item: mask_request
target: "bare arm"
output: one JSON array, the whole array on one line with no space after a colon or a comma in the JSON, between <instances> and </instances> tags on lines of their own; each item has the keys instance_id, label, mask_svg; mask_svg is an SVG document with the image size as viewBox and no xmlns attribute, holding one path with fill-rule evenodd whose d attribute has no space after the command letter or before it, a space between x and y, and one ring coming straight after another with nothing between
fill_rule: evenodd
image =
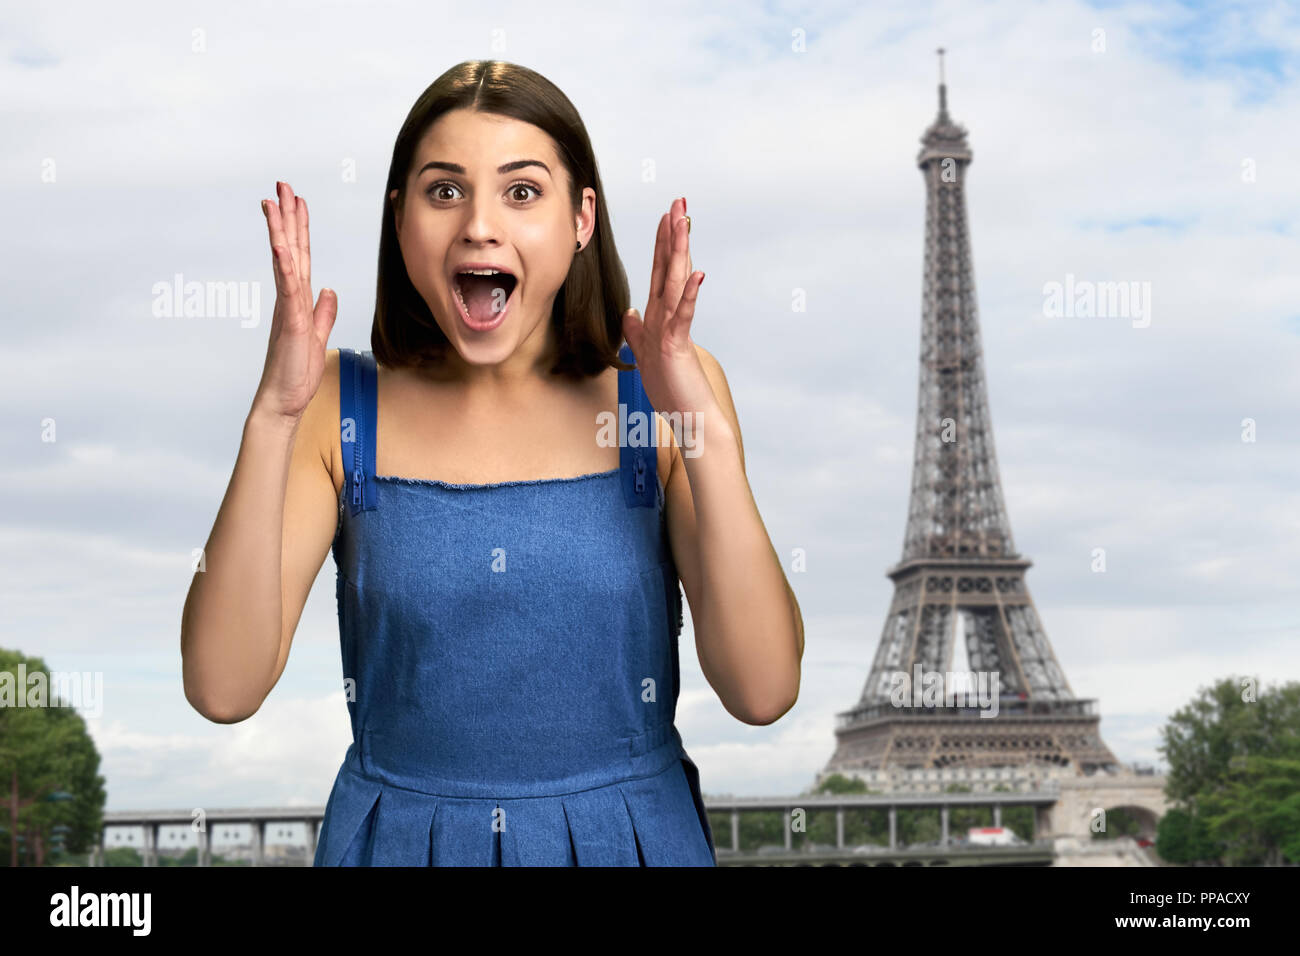
<instances>
[{"instance_id":1,"label":"bare arm","mask_svg":"<svg viewBox=\"0 0 1300 956\"><path fill-rule=\"evenodd\" d=\"M275 263L277 294L266 367L246 422L234 470L205 548L202 569L195 573L182 611L181 646L185 698L206 718L223 724L241 721L255 713L283 671L292 637L311 586L327 554L337 520L336 496L328 465L329 400L338 390L319 388L328 364L337 383L337 351L328 356L324 348L337 311L337 298L326 289L312 312L306 205L282 183L279 204L268 203L267 217Z\"/></svg>"},{"instance_id":2,"label":"bare arm","mask_svg":"<svg viewBox=\"0 0 1300 956\"><path fill-rule=\"evenodd\" d=\"M322 388L301 422L292 425L252 410L246 420L241 447L233 473L204 552L205 569L194 574L182 616L181 640L185 697L205 718L222 723L240 722L255 713L284 670L292 639L308 596L331 545L337 521L337 502L328 463L316 438L326 395ZM329 360L337 381L337 351Z\"/></svg>"},{"instance_id":3,"label":"bare arm","mask_svg":"<svg viewBox=\"0 0 1300 956\"><path fill-rule=\"evenodd\" d=\"M717 403L704 421L715 429L694 437L714 451L689 458L677 451L666 490L670 544L695 625L695 639L702 672L729 713L750 725L772 724L793 707L800 689L804 631L800 608L758 512L746 476L740 425L724 372L715 357L694 343Z\"/></svg>"}]
</instances>

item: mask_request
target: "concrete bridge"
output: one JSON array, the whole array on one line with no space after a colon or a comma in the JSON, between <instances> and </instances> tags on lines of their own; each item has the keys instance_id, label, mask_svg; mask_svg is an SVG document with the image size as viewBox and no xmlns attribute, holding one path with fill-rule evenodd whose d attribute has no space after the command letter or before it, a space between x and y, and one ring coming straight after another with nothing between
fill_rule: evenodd
<instances>
[{"instance_id":1,"label":"concrete bridge","mask_svg":"<svg viewBox=\"0 0 1300 956\"><path fill-rule=\"evenodd\" d=\"M269 828L277 824L305 826L307 835L307 861L314 859L319 830L324 814L324 806L300 807L237 808L204 810L134 810L105 812L98 846L91 851L90 866L102 866L109 829L143 829L143 845L137 848L141 852L144 866L156 866L161 832L165 828L182 828L197 836L198 866L211 865L211 834L217 827L250 827L253 835L253 865L266 865L266 836Z\"/></svg>"},{"instance_id":2,"label":"concrete bridge","mask_svg":"<svg viewBox=\"0 0 1300 956\"><path fill-rule=\"evenodd\" d=\"M1164 792L1166 778L1162 776L1125 773L1126 774L1062 777L1055 781L1059 798L1043 820L1044 829L1054 837L1090 839L1093 832L1101 827L1105 812L1121 809L1137 819L1140 827L1139 836L1154 840L1159 819L1171 808Z\"/></svg>"},{"instance_id":3,"label":"concrete bridge","mask_svg":"<svg viewBox=\"0 0 1300 956\"><path fill-rule=\"evenodd\" d=\"M718 815L729 815L729 832L714 828L719 865L1044 865L1117 865L1101 860L1091 838L1095 829L1104 829L1105 813L1122 808L1140 821L1139 836L1154 839L1157 822L1168 808L1162 776L1128 774L1109 776L1057 777L1035 790L950 793L907 792L778 797L706 798L705 807L715 821ZM156 866L162 828L183 828L196 834L199 866L211 865L211 832L222 826L251 827L253 865L266 865L267 830L276 825L302 825L307 833L306 862L313 860L324 806L203 810L201 828L195 825L198 810L113 811L105 813L99 846L91 853L91 866L102 865L107 831L119 828L142 829L144 866ZM773 811L792 822L797 810L836 812L836 845L794 850L792 825L784 827L784 846L765 848L760 853L740 853L740 814ZM1006 847L967 847L955 844L949 834L949 814L953 808L992 807L995 827L1000 825L1003 807L1033 807L1033 826L1029 844ZM845 811L880 808L889 812L890 838L887 846L864 848L846 846L844 835ZM898 809L939 809L940 839L935 846L906 847L897 838ZM1104 852L1147 865L1134 857L1132 848L1117 841Z\"/></svg>"}]
</instances>

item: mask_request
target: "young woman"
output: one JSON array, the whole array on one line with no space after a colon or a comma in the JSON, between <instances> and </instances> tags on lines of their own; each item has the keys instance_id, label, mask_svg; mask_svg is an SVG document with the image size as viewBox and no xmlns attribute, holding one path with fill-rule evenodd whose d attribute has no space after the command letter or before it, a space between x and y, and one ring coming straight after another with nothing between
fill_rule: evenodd
<instances>
[{"instance_id":1,"label":"young woman","mask_svg":"<svg viewBox=\"0 0 1300 956\"><path fill-rule=\"evenodd\" d=\"M745 475L739 424L721 367L689 337L702 275L690 267L685 199L660 218L644 318L632 309L587 131L569 99L539 74L510 63L473 61L450 69L419 97L397 137L385 192L372 351L326 350L338 300L327 288L312 307L307 205L281 182L276 202L264 202L278 290L267 358L231 481L184 608L182 639L186 699L211 721L237 722L253 714L281 676L306 597L329 550L335 555L343 670L353 738L328 800L314 862L322 865L715 865L716 853L695 767L674 724L679 685L680 578L691 607L701 668L727 710L746 724L771 724L797 699L803 643L801 614L756 508Z\"/></svg>"}]
</instances>

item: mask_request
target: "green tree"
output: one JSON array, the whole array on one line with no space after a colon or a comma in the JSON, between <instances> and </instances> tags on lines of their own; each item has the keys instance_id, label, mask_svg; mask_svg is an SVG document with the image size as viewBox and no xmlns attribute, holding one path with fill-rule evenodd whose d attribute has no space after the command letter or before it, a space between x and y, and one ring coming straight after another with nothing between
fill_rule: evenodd
<instances>
[{"instance_id":1,"label":"green tree","mask_svg":"<svg viewBox=\"0 0 1300 956\"><path fill-rule=\"evenodd\" d=\"M49 671L41 658L27 658L19 652L0 648L0 691L9 695L0 699L0 841L0 865L52 863L54 826L66 827L62 848L69 854L85 853L98 839L105 799L104 778L98 774L100 759L80 714L56 698L57 690L49 684ZM19 665L23 664L29 687L33 675L44 672L48 698L36 706L15 706L19 693L27 703L28 686L18 686ZM47 798L59 793L71 794L71 800L52 801Z\"/></svg>"},{"instance_id":2,"label":"green tree","mask_svg":"<svg viewBox=\"0 0 1300 956\"><path fill-rule=\"evenodd\" d=\"M143 857L139 851L131 847L105 848L103 866L110 867L143 867Z\"/></svg>"},{"instance_id":3,"label":"green tree","mask_svg":"<svg viewBox=\"0 0 1300 956\"><path fill-rule=\"evenodd\" d=\"M1174 714L1162 731L1163 742L1158 749L1165 757L1170 767L1166 787L1167 796L1175 802L1193 804L1201 795L1214 792L1232 777L1232 758L1267 754L1289 734L1293 739L1300 722L1300 684L1290 683L1277 690L1255 691L1253 701L1247 693L1249 687L1259 688L1259 681L1232 676L1200 690L1200 696Z\"/></svg>"},{"instance_id":4,"label":"green tree","mask_svg":"<svg viewBox=\"0 0 1300 956\"><path fill-rule=\"evenodd\" d=\"M1225 846L1224 861L1231 865L1253 864L1278 865L1285 859L1291 862L1300 862L1300 758L1248 756L1235 765L1238 773L1223 788L1202 797L1200 803L1211 835Z\"/></svg>"},{"instance_id":5,"label":"green tree","mask_svg":"<svg viewBox=\"0 0 1300 956\"><path fill-rule=\"evenodd\" d=\"M1174 714L1162 732L1161 750L1170 765L1165 792L1180 812L1167 813L1157 840L1157 852L1172 863L1216 859L1231 865L1277 864L1285 860L1300 861L1300 682L1259 690L1259 681L1232 676L1200 690L1200 696Z\"/></svg>"},{"instance_id":6,"label":"green tree","mask_svg":"<svg viewBox=\"0 0 1300 956\"><path fill-rule=\"evenodd\" d=\"M1187 864L1217 859L1222 850L1210 837L1205 821L1182 809L1173 808L1162 817L1158 824L1155 845L1158 855L1164 860L1171 863Z\"/></svg>"}]
</instances>

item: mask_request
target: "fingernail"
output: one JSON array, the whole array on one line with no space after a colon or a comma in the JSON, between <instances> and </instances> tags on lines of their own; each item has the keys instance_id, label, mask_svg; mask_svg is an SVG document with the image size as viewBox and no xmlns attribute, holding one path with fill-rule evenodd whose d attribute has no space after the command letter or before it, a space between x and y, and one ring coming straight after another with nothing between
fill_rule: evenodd
<instances>
[{"instance_id":1,"label":"fingernail","mask_svg":"<svg viewBox=\"0 0 1300 956\"><path fill-rule=\"evenodd\" d=\"M686 199L683 195L682 199L683 207L683 212L685 215L686 211Z\"/></svg>"},{"instance_id":2,"label":"fingernail","mask_svg":"<svg viewBox=\"0 0 1300 956\"><path fill-rule=\"evenodd\" d=\"M267 211L267 201L262 199L261 204L261 209L265 215Z\"/></svg>"},{"instance_id":3,"label":"fingernail","mask_svg":"<svg viewBox=\"0 0 1300 956\"><path fill-rule=\"evenodd\" d=\"M705 277L705 273L701 272L700 286L703 282Z\"/></svg>"}]
</instances>

